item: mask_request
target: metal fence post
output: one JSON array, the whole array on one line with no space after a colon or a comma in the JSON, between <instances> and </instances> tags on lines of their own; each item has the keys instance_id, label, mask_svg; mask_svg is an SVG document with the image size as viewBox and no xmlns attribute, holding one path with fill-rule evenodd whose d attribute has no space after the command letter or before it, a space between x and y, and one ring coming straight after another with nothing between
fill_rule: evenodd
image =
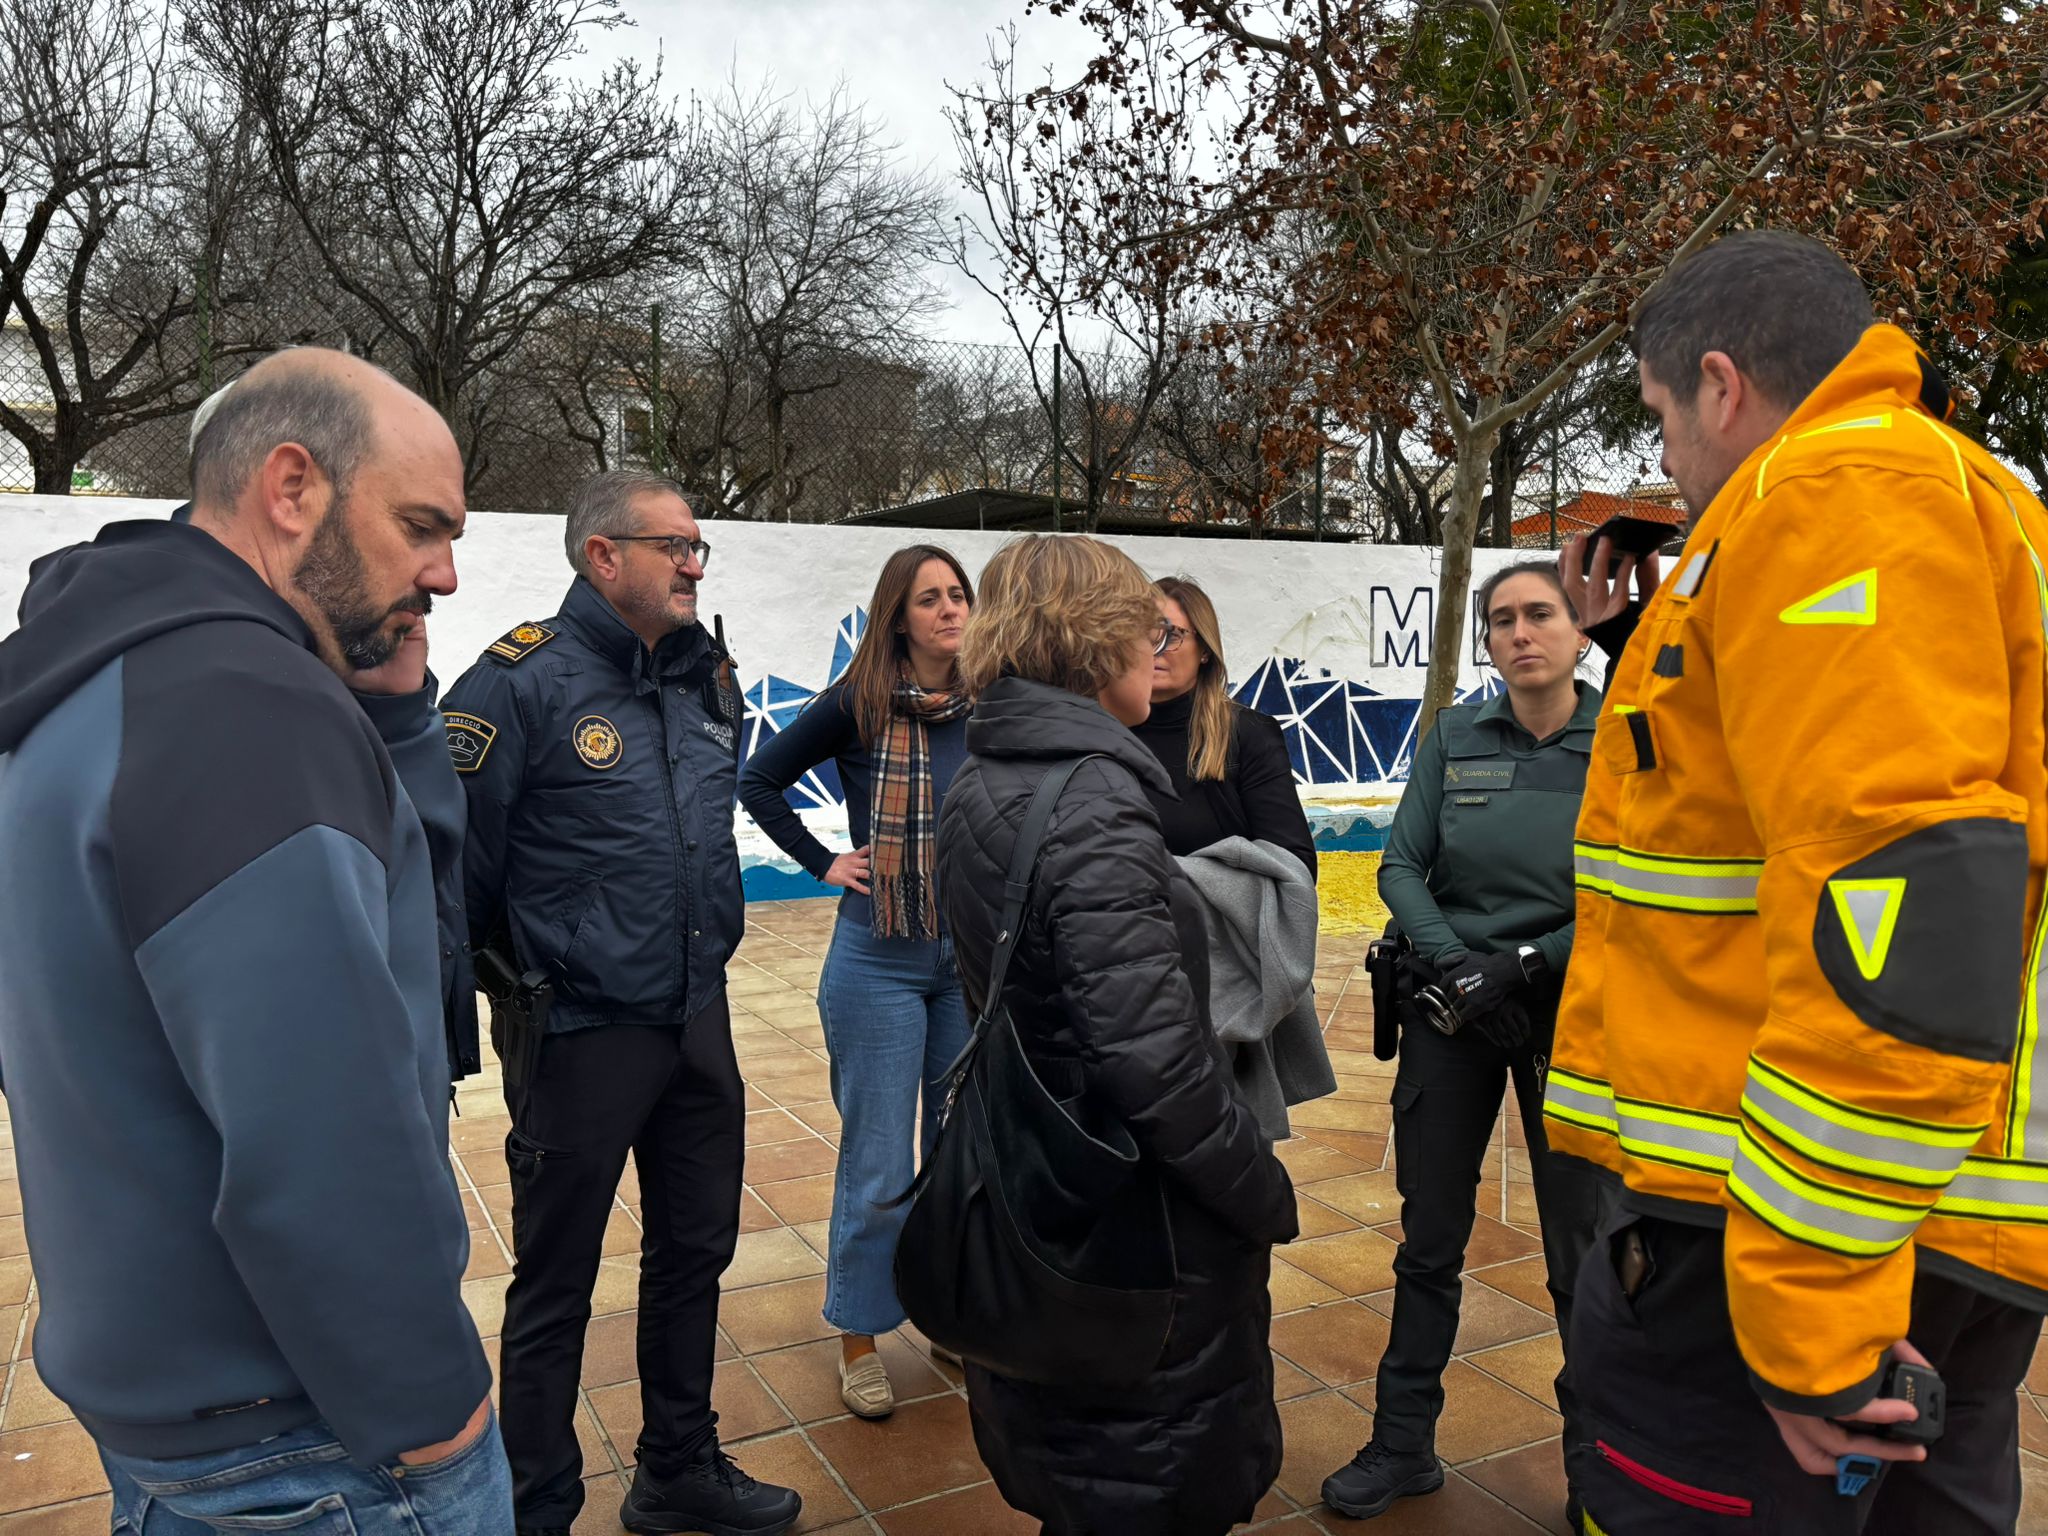
<instances>
[{"instance_id":1,"label":"metal fence post","mask_svg":"<svg viewBox=\"0 0 2048 1536\"><path fill-rule=\"evenodd\" d=\"M1321 541L1324 530L1324 483L1326 438L1324 432L1324 412L1319 408L1314 419L1317 439L1314 474L1315 482L1315 495L1314 536L1316 541Z\"/></svg>"},{"instance_id":2,"label":"metal fence post","mask_svg":"<svg viewBox=\"0 0 2048 1536\"><path fill-rule=\"evenodd\" d=\"M1559 494L1559 470L1558 465L1559 443L1559 426L1554 421L1551 434L1550 472L1551 488L1549 514L1549 547L1554 551L1558 546L1557 518Z\"/></svg>"},{"instance_id":3,"label":"metal fence post","mask_svg":"<svg viewBox=\"0 0 2048 1536\"><path fill-rule=\"evenodd\" d=\"M1062 531L1061 483L1064 451L1062 428L1062 393L1063 359L1057 348L1055 352L1052 398L1052 433L1053 441L1052 484L1054 532Z\"/></svg>"},{"instance_id":4,"label":"metal fence post","mask_svg":"<svg viewBox=\"0 0 2048 1536\"><path fill-rule=\"evenodd\" d=\"M196 278L195 305L197 328L199 394L202 401L214 392L213 298L211 276L211 251L202 254Z\"/></svg>"},{"instance_id":5,"label":"metal fence post","mask_svg":"<svg viewBox=\"0 0 2048 1536\"><path fill-rule=\"evenodd\" d=\"M650 448L649 458L652 471L657 475L666 474L666 447L663 418L662 359L661 323L662 305L655 302L650 309L651 362L650 377L651 382L649 420Z\"/></svg>"}]
</instances>

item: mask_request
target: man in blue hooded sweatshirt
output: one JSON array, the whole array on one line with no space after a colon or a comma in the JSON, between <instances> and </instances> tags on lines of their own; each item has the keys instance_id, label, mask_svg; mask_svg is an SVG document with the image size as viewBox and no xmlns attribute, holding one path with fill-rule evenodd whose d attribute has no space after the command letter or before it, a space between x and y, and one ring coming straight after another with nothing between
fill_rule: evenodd
<instances>
[{"instance_id":1,"label":"man in blue hooded sweatshirt","mask_svg":"<svg viewBox=\"0 0 2048 1536\"><path fill-rule=\"evenodd\" d=\"M378 369L339 354L303 348L268 360L238 380L196 442L192 520L115 523L90 543L37 563L16 633L0 644L0 1072L12 1113L28 1243L42 1291L37 1368L100 1445L120 1523L151 1533L286 1528L497 1536L511 1527L509 1479L488 1398L489 1370L460 1294L468 1234L446 1152L449 1070L432 856L420 813L349 682L391 684L402 643L455 581L452 546L465 520L460 455L440 418Z\"/></svg>"}]
</instances>

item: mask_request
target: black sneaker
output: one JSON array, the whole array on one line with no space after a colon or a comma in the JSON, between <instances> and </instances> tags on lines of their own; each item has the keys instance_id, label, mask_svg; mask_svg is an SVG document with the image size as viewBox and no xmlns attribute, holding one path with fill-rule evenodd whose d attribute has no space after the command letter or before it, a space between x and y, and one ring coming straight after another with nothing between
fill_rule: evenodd
<instances>
[{"instance_id":1,"label":"black sneaker","mask_svg":"<svg viewBox=\"0 0 2048 1536\"><path fill-rule=\"evenodd\" d=\"M1372 1518L1385 1512L1399 1498L1435 1492L1444 1482L1443 1468L1433 1453L1400 1453L1372 1440L1349 1463L1326 1479L1321 1490L1323 1502L1336 1512L1354 1519Z\"/></svg>"},{"instance_id":2,"label":"black sneaker","mask_svg":"<svg viewBox=\"0 0 2048 1536\"><path fill-rule=\"evenodd\" d=\"M802 1510L802 1499L795 1490L757 1482L736 1465L722 1450L714 1450L711 1459L682 1470L657 1487L644 1470L636 1468L633 1484L619 1511L621 1525L636 1536L667 1536L671 1533L702 1533L706 1536L779 1536L795 1523Z\"/></svg>"}]
</instances>

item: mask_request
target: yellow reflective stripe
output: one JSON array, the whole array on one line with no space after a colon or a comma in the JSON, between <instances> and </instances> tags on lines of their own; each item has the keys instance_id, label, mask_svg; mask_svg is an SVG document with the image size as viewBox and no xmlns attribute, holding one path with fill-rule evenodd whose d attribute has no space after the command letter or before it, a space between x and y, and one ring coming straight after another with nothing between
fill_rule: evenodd
<instances>
[{"instance_id":1,"label":"yellow reflective stripe","mask_svg":"<svg viewBox=\"0 0 2048 1536\"><path fill-rule=\"evenodd\" d=\"M1728 1189L1753 1216L1783 1234L1824 1249L1858 1257L1879 1257L1894 1251L1912 1238L1927 1208L1878 1199L1807 1178L1772 1156L1745 1126L1741 1134L1734 1163L1728 1178Z\"/></svg>"},{"instance_id":2,"label":"yellow reflective stripe","mask_svg":"<svg viewBox=\"0 0 2048 1536\"><path fill-rule=\"evenodd\" d=\"M1725 1174L1730 1167L1735 1150L1738 1122L1733 1118L1617 1096L1615 1100L1620 1146L1633 1156L1702 1172Z\"/></svg>"},{"instance_id":3,"label":"yellow reflective stripe","mask_svg":"<svg viewBox=\"0 0 2048 1536\"><path fill-rule=\"evenodd\" d=\"M1741 1107L1748 1116L1789 1147L1825 1166L1918 1188L1941 1189L1955 1175L1988 1126L1951 1126L1878 1115L1851 1107L1802 1084L1788 1074L1752 1056Z\"/></svg>"},{"instance_id":4,"label":"yellow reflective stripe","mask_svg":"<svg viewBox=\"0 0 2048 1536\"><path fill-rule=\"evenodd\" d=\"M1693 858L1651 854L1607 845L1580 843L1574 845L1574 885L1638 905L1697 913L1747 915L1757 911L1757 888L1765 862L1757 858Z\"/></svg>"},{"instance_id":5,"label":"yellow reflective stripe","mask_svg":"<svg viewBox=\"0 0 2048 1536\"><path fill-rule=\"evenodd\" d=\"M1959 488L1967 498L1968 492L1968 477L1963 456L1957 443L1948 435L1948 431L1929 417L1910 410L1907 415L1933 433L1951 451L1958 474Z\"/></svg>"},{"instance_id":6,"label":"yellow reflective stripe","mask_svg":"<svg viewBox=\"0 0 2048 1536\"><path fill-rule=\"evenodd\" d=\"M1544 1105L1544 1114L1566 1123L1610 1135L1618 1134L1612 1089L1605 1083L1560 1070L1553 1065L1546 1077Z\"/></svg>"},{"instance_id":7,"label":"yellow reflective stripe","mask_svg":"<svg viewBox=\"0 0 2048 1536\"><path fill-rule=\"evenodd\" d=\"M1760 500L1766 496L1765 483L1766 474L1771 463L1786 444L1793 439L1782 437L1758 467L1755 496Z\"/></svg>"},{"instance_id":8,"label":"yellow reflective stripe","mask_svg":"<svg viewBox=\"0 0 2048 1536\"><path fill-rule=\"evenodd\" d=\"M1882 430L1891 428L1893 419L1891 413L1884 413L1879 415L1813 428L1798 434L1800 440L1816 436L1856 430Z\"/></svg>"},{"instance_id":9,"label":"yellow reflective stripe","mask_svg":"<svg viewBox=\"0 0 2048 1536\"><path fill-rule=\"evenodd\" d=\"M2048 1224L2048 1165L2007 1159L1974 1157L1966 1159L1962 1169L1937 1201L1934 1214L1959 1219Z\"/></svg>"}]
</instances>

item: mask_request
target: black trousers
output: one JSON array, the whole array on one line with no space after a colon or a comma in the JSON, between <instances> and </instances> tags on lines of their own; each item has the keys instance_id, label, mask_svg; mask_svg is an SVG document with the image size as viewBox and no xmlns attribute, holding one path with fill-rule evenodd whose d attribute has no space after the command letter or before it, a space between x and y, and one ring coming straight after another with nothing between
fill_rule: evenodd
<instances>
[{"instance_id":1,"label":"black trousers","mask_svg":"<svg viewBox=\"0 0 2048 1536\"><path fill-rule=\"evenodd\" d=\"M2040 1315L1921 1269L1915 1278L1909 1337L1941 1373L1947 1390L1947 1429L1922 1463L1893 1463L1857 1498L1837 1494L1834 1480L1799 1469L1753 1388L1733 1335L1726 1299L1721 1231L1631 1213L1616 1209L1584 1262L1569 1348L1580 1391L1581 1433L1566 1446L1567 1466L1593 1525L1610 1536L1736 1536L1740 1531L1832 1536L2012 1536L2021 1507L2016 1389L2028 1370L2043 1322ZM1648 1278L1633 1298L1624 1295L1614 1262L1621 1236L1632 1225L1643 1238L1652 1263Z\"/></svg>"},{"instance_id":2,"label":"black trousers","mask_svg":"<svg viewBox=\"0 0 2048 1536\"><path fill-rule=\"evenodd\" d=\"M515 1264L501 1335L500 1412L520 1527L570 1526L582 1506L582 1458L575 1428L582 1354L607 1221L629 1151L638 1170L643 1228L637 1338L643 1416L637 1459L656 1482L712 1452L717 1422L710 1403L721 1275L736 1252L744 1151L744 1097L723 996L681 1030L615 1024L547 1037L506 1145L512 1185Z\"/></svg>"},{"instance_id":3,"label":"black trousers","mask_svg":"<svg viewBox=\"0 0 2048 1536\"><path fill-rule=\"evenodd\" d=\"M1399 1452L1422 1453L1433 1450L1435 1425L1443 1405L1442 1378L1457 1336L1465 1250L1470 1238L1484 1156L1508 1081L1512 1080L1530 1154L1543 1237L1547 1284L1562 1335L1569 1319L1579 1262L1591 1241L1613 1182L1603 1171L1581 1160L1549 1154L1542 1125L1539 1045L1507 1053L1467 1029L1448 1037L1426 1027L1404 1028L1392 1101L1396 1180L1402 1203L1403 1240L1394 1262L1396 1287L1389 1342L1379 1366L1374 1439ZM1574 1417L1570 1364L1557 1377L1558 1402L1569 1426ZM1548 1043L1554 1015L1538 1019L1538 1041Z\"/></svg>"}]
</instances>

